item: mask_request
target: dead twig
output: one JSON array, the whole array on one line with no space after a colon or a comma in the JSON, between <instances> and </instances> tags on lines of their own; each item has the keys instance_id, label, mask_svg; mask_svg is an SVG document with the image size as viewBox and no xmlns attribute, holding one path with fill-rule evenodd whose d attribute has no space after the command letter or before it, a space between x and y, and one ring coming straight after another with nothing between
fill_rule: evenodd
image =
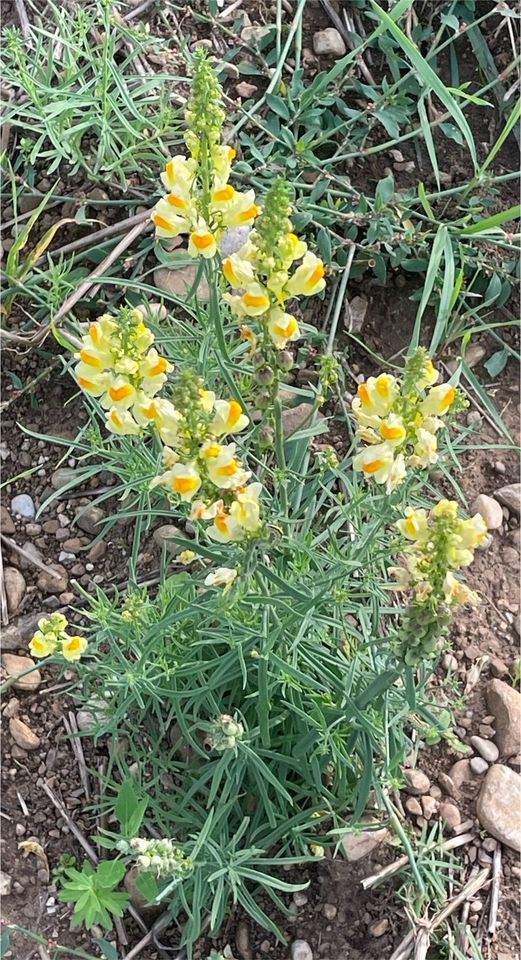
<instances>
[{"instance_id":1,"label":"dead twig","mask_svg":"<svg viewBox=\"0 0 521 960\"><path fill-rule=\"evenodd\" d=\"M377 883L393 875L410 862L408 856L404 855L394 862L381 869L379 872L362 880L361 884L364 890L370 889ZM449 851L465 844L474 839L474 834L467 833L462 835L454 837L440 844L433 843L432 845L426 848L426 851L437 849L441 851Z\"/></svg>"},{"instance_id":2,"label":"dead twig","mask_svg":"<svg viewBox=\"0 0 521 960\"><path fill-rule=\"evenodd\" d=\"M81 740L78 736L79 731L75 714L70 710L67 717L63 716L62 721L68 734L73 752L78 765L81 783L87 800L90 800L91 794L88 774Z\"/></svg>"},{"instance_id":3,"label":"dead twig","mask_svg":"<svg viewBox=\"0 0 521 960\"><path fill-rule=\"evenodd\" d=\"M151 6L157 1L155 0L146 0L128 13L123 16L123 20L127 22L143 13Z\"/></svg>"},{"instance_id":4,"label":"dead twig","mask_svg":"<svg viewBox=\"0 0 521 960\"><path fill-rule=\"evenodd\" d=\"M0 604L1 620L2 624L6 625L9 623L9 619L5 586L3 567L3 558L0 546Z\"/></svg>"},{"instance_id":5,"label":"dead twig","mask_svg":"<svg viewBox=\"0 0 521 960\"><path fill-rule=\"evenodd\" d=\"M496 931L498 906L499 904L500 882L501 878L501 866L502 856L501 847L499 843L494 852L492 874L490 901L489 921L488 926L488 933L494 935Z\"/></svg>"},{"instance_id":6,"label":"dead twig","mask_svg":"<svg viewBox=\"0 0 521 960\"><path fill-rule=\"evenodd\" d=\"M25 560L50 576L59 581L62 577L48 565L46 565L26 551L23 547L21 547L13 540L5 534L0 533L0 540L15 552L24 557Z\"/></svg>"},{"instance_id":7,"label":"dead twig","mask_svg":"<svg viewBox=\"0 0 521 960\"><path fill-rule=\"evenodd\" d=\"M393 953L389 960L408 960L414 949L414 960L426 960L432 933L464 902L470 899L487 882L490 872L490 867L485 867L475 877L471 878L454 898L448 903L429 921L425 919L418 920L415 929L409 932L402 942Z\"/></svg>"},{"instance_id":8,"label":"dead twig","mask_svg":"<svg viewBox=\"0 0 521 960\"><path fill-rule=\"evenodd\" d=\"M59 309L54 317L54 324L58 324L70 311L75 305L91 288L94 284L118 258L148 226L148 223L141 222L136 224L99 265L86 280L81 283L71 295L67 298ZM50 328L50 323L45 329L47 333Z\"/></svg>"},{"instance_id":9,"label":"dead twig","mask_svg":"<svg viewBox=\"0 0 521 960\"><path fill-rule=\"evenodd\" d=\"M25 7L24 0L15 0L16 9L19 20L22 33L25 39L28 39L31 35L31 28Z\"/></svg>"}]
</instances>

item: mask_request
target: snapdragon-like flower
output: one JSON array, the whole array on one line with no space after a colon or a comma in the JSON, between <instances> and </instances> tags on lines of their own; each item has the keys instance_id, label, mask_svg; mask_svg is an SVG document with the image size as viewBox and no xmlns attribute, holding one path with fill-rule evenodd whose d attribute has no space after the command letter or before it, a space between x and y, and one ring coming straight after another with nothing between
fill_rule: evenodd
<instances>
[{"instance_id":1,"label":"snapdragon-like flower","mask_svg":"<svg viewBox=\"0 0 521 960\"><path fill-rule=\"evenodd\" d=\"M236 569L224 567L219 567L209 573L206 577L204 582L206 586L224 587L223 593L226 593L230 590L238 574Z\"/></svg>"},{"instance_id":2,"label":"snapdragon-like flower","mask_svg":"<svg viewBox=\"0 0 521 960\"><path fill-rule=\"evenodd\" d=\"M238 454L236 442L228 442L228 438L245 430L250 423L240 403L234 399L218 399L213 391L206 390L200 380L190 371L185 371L180 377L172 393L176 415L175 428L170 445L164 448L162 457L165 470L152 480L152 488L162 486L178 500L191 503L190 520L212 521L207 530L208 536L220 542L240 541L257 534L261 526L259 500L262 487L258 482L247 485L251 475Z\"/></svg>"},{"instance_id":3,"label":"snapdragon-like flower","mask_svg":"<svg viewBox=\"0 0 521 960\"><path fill-rule=\"evenodd\" d=\"M325 286L323 262L294 233L290 218L291 210L288 186L278 178L268 192L263 211L258 217L246 243L223 261L223 275L234 291L223 295L238 318L257 318L265 347L267 341L279 352L290 342L297 340L301 335L296 317L285 310L285 303L292 297L311 296L322 291Z\"/></svg>"},{"instance_id":4,"label":"snapdragon-like flower","mask_svg":"<svg viewBox=\"0 0 521 960\"><path fill-rule=\"evenodd\" d=\"M389 569L395 580L395 590L409 592L410 600L402 630L402 651L407 663L415 663L419 658L429 656L436 650L439 638L450 619L450 610L459 604L479 604L479 596L453 574L472 562L475 550L487 535L487 527L479 513L467 520L458 516L458 505L455 501L442 500L430 510L406 508L405 516L395 524L406 541L402 549L403 560L400 566Z\"/></svg>"},{"instance_id":5,"label":"snapdragon-like flower","mask_svg":"<svg viewBox=\"0 0 521 960\"><path fill-rule=\"evenodd\" d=\"M123 308L116 318L106 314L90 325L88 332L82 339L82 347L76 355L75 377L79 385L87 394L99 398L100 405L106 410L106 426L110 432L121 435L138 435L146 423L155 423L165 443L175 428L175 410L167 400L154 399L165 383L172 366L153 346L154 335L147 327L139 310Z\"/></svg>"},{"instance_id":6,"label":"snapdragon-like flower","mask_svg":"<svg viewBox=\"0 0 521 960\"><path fill-rule=\"evenodd\" d=\"M222 92L204 49L199 49L194 54L192 92L185 116L187 128L184 139L191 158L178 155L169 159L161 176L162 184L168 192L158 201L151 214L158 238L172 238L184 233L189 235L188 251L191 257L213 258L226 231L238 227L251 226L259 212L253 189L242 193L228 183L236 150L222 143L222 131L225 115L222 105Z\"/></svg>"},{"instance_id":7,"label":"snapdragon-like flower","mask_svg":"<svg viewBox=\"0 0 521 960\"><path fill-rule=\"evenodd\" d=\"M394 490L405 478L408 467L428 467L439 461L437 434L445 425L443 418L450 410L454 410L461 402L456 390L451 384L435 385L438 374L424 348L418 348L406 362L403 378L399 379L391 375L381 374L360 384L352 404L352 411L358 422L357 437L368 445L353 458L353 468L380 484L385 484L388 493Z\"/></svg>"},{"instance_id":8,"label":"snapdragon-like flower","mask_svg":"<svg viewBox=\"0 0 521 960\"><path fill-rule=\"evenodd\" d=\"M41 618L38 622L38 629L33 636L29 644L29 649L32 655L38 658L46 657L58 652L69 662L78 661L86 650L88 645L87 640L83 637L66 633L68 622L63 614L55 613L48 617Z\"/></svg>"}]
</instances>

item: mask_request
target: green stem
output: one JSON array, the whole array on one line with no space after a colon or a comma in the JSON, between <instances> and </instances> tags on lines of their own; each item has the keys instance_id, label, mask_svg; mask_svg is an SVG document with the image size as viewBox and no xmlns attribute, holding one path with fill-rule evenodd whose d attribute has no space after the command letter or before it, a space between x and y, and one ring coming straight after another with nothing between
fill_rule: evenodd
<instances>
[{"instance_id":1,"label":"green stem","mask_svg":"<svg viewBox=\"0 0 521 960\"><path fill-rule=\"evenodd\" d=\"M269 627L269 619L270 607L265 607L263 613L262 650L259 658L258 671L258 716L261 741L264 748L270 748L269 717L270 706L269 699L268 683Z\"/></svg>"},{"instance_id":2,"label":"green stem","mask_svg":"<svg viewBox=\"0 0 521 960\"><path fill-rule=\"evenodd\" d=\"M54 662L58 662L55 658L49 657L37 664L20 672L8 677L0 686L0 694L2 694L9 689L15 682L37 670L44 664L48 664Z\"/></svg>"},{"instance_id":3,"label":"green stem","mask_svg":"<svg viewBox=\"0 0 521 960\"><path fill-rule=\"evenodd\" d=\"M279 397L276 397L274 401L275 435L275 448L277 465L281 475L279 485L280 500L283 514L282 526L287 533L289 507L288 502L287 489L286 464L284 448L284 440L282 410L282 405Z\"/></svg>"}]
</instances>

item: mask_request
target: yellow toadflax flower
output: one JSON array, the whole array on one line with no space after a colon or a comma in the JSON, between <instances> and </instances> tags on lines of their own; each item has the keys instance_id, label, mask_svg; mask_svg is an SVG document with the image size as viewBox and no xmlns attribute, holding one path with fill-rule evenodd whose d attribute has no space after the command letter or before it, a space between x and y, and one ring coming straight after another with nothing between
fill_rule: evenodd
<instances>
[{"instance_id":1,"label":"yellow toadflax flower","mask_svg":"<svg viewBox=\"0 0 521 960\"><path fill-rule=\"evenodd\" d=\"M228 433L237 433L242 431L249 425L249 418L243 413L241 405L233 399L228 401L224 400L216 400L214 405L215 415L210 428L212 433L216 436L222 436Z\"/></svg>"},{"instance_id":2,"label":"yellow toadflax flower","mask_svg":"<svg viewBox=\"0 0 521 960\"><path fill-rule=\"evenodd\" d=\"M443 417L455 401L457 394L455 388L448 384L433 386L439 376L424 348L419 348L407 359L402 380L386 373L369 379L358 386L357 395L352 404L352 411L358 423L357 437L366 443L373 445L382 440L392 449L395 462L391 467L387 461L385 468L372 469L373 457L369 451L363 451L354 458L354 468L363 470L365 474L374 473L377 482L387 482L387 490L394 489L406 477L407 467L429 467L439 460L437 434L444 425Z\"/></svg>"},{"instance_id":3,"label":"yellow toadflax flower","mask_svg":"<svg viewBox=\"0 0 521 960\"><path fill-rule=\"evenodd\" d=\"M80 636L69 636L63 638L61 651L64 658L70 662L79 660L87 648L88 644L86 639Z\"/></svg>"},{"instance_id":4,"label":"yellow toadflax flower","mask_svg":"<svg viewBox=\"0 0 521 960\"><path fill-rule=\"evenodd\" d=\"M229 591L238 575L238 571L235 569L224 567L219 567L209 573L204 582L206 586L224 586L224 593Z\"/></svg>"},{"instance_id":5,"label":"yellow toadflax flower","mask_svg":"<svg viewBox=\"0 0 521 960\"><path fill-rule=\"evenodd\" d=\"M213 258L227 229L243 225L251 225L259 212L253 189L242 193L228 183L235 151L233 147L220 143L225 116L222 106L222 92L204 50L198 49L193 58L194 72L191 97L185 115L187 127L185 142L191 155L190 159L178 155L168 159L160 181L169 192L157 202L151 214L158 238L169 238L184 234L189 236L188 251L191 257Z\"/></svg>"}]
</instances>

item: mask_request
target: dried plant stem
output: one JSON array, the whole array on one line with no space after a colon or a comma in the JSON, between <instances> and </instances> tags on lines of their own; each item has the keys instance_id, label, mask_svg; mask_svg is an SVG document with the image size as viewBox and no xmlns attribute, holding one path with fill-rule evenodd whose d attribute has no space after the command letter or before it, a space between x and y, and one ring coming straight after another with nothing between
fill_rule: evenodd
<instances>
[{"instance_id":1,"label":"dried plant stem","mask_svg":"<svg viewBox=\"0 0 521 960\"><path fill-rule=\"evenodd\" d=\"M27 562L33 565L53 578L57 580L61 579L60 574L56 573L48 564L46 565L26 551L24 548L19 546L16 542L6 535L0 533L0 540L15 552L24 557Z\"/></svg>"},{"instance_id":2,"label":"dried plant stem","mask_svg":"<svg viewBox=\"0 0 521 960\"><path fill-rule=\"evenodd\" d=\"M368 877L360 882L364 890L370 889L376 884L396 873L409 862L409 858L405 854L393 863L388 865L377 873ZM467 843L474 839L474 833L466 833L462 835L454 837L440 844L433 844L428 849L433 850L437 848L441 851L446 851L454 849Z\"/></svg>"}]
</instances>

